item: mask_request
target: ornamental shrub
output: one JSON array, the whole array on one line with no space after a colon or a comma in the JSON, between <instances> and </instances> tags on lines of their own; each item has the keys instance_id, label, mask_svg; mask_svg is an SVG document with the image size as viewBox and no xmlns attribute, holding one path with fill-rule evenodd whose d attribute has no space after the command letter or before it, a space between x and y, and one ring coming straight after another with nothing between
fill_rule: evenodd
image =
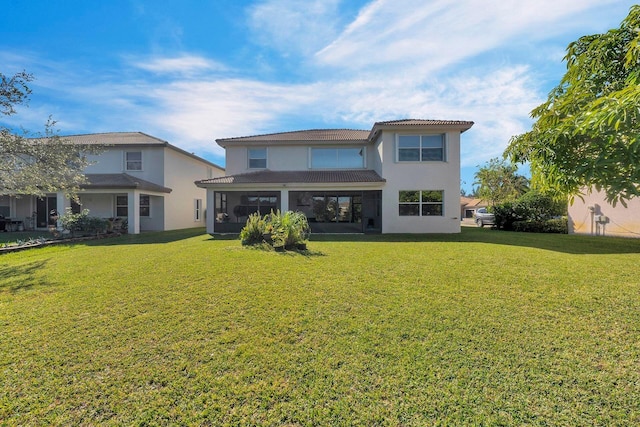
<instances>
[{"instance_id":1,"label":"ornamental shrub","mask_svg":"<svg viewBox=\"0 0 640 427\"><path fill-rule=\"evenodd\" d=\"M544 226L544 221L515 221L513 224L513 231L522 232L543 232Z\"/></svg>"},{"instance_id":2,"label":"ornamental shrub","mask_svg":"<svg viewBox=\"0 0 640 427\"><path fill-rule=\"evenodd\" d=\"M513 231L524 232L547 233L568 234L568 228L567 219L565 216L561 218L557 218L541 221L531 220L533 221L515 221L513 224Z\"/></svg>"},{"instance_id":3,"label":"ornamental shrub","mask_svg":"<svg viewBox=\"0 0 640 427\"><path fill-rule=\"evenodd\" d=\"M527 221L544 221L550 218L566 214L567 205L566 202L560 202L547 195L535 191L531 191L518 198L513 207L517 216Z\"/></svg>"},{"instance_id":4,"label":"ornamental shrub","mask_svg":"<svg viewBox=\"0 0 640 427\"><path fill-rule=\"evenodd\" d=\"M274 247L290 247L302 244L308 240L310 233L310 228L306 216L301 212L286 211L283 215L279 210L276 212L271 212L267 217L267 222L271 227L271 236Z\"/></svg>"},{"instance_id":5,"label":"ornamental shrub","mask_svg":"<svg viewBox=\"0 0 640 427\"><path fill-rule=\"evenodd\" d=\"M245 227L242 228L239 237L243 245L254 245L263 243L266 230L266 222L259 212L254 213L249 215L247 219Z\"/></svg>"},{"instance_id":6,"label":"ornamental shrub","mask_svg":"<svg viewBox=\"0 0 640 427\"><path fill-rule=\"evenodd\" d=\"M85 209L78 213L72 213L71 208L66 208L65 213L58 219L63 229L69 231L72 237L80 235L84 236L95 235L105 232L108 227L108 221L105 219L97 217L89 216L89 210Z\"/></svg>"},{"instance_id":7,"label":"ornamental shrub","mask_svg":"<svg viewBox=\"0 0 640 427\"><path fill-rule=\"evenodd\" d=\"M491 210L495 217L494 227L498 229L506 230L508 231L513 230L513 223L520 220L520 218L516 216L512 203L506 201L505 203L498 205L493 206Z\"/></svg>"},{"instance_id":8,"label":"ornamental shrub","mask_svg":"<svg viewBox=\"0 0 640 427\"><path fill-rule=\"evenodd\" d=\"M568 217L564 216L560 218L556 218L545 221L544 228L543 232L548 233L568 234Z\"/></svg>"},{"instance_id":9,"label":"ornamental shrub","mask_svg":"<svg viewBox=\"0 0 640 427\"><path fill-rule=\"evenodd\" d=\"M530 191L522 196L512 203L504 203L493 207L493 212L495 216L495 227L499 229L516 231L533 232L566 233L567 227L566 221L555 219L562 215L566 215L566 203L555 200L551 197L535 191Z\"/></svg>"},{"instance_id":10,"label":"ornamental shrub","mask_svg":"<svg viewBox=\"0 0 640 427\"><path fill-rule=\"evenodd\" d=\"M257 212L249 216L245 225L241 231L239 237L243 245L256 245L267 243L274 247L291 247L303 244L308 240L310 233L310 228L306 217L303 213L290 211L282 213L278 210L263 217Z\"/></svg>"}]
</instances>

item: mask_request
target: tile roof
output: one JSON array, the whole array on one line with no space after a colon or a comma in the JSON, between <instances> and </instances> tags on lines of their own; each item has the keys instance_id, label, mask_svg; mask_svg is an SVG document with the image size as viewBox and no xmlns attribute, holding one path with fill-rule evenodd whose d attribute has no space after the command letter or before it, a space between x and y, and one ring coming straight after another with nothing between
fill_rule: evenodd
<instances>
[{"instance_id":1,"label":"tile roof","mask_svg":"<svg viewBox=\"0 0 640 427\"><path fill-rule=\"evenodd\" d=\"M376 122L373 126L369 136L369 140L374 140L382 129L395 129L400 128L405 129L430 127L439 128L444 127L458 129L461 133L469 129L473 126L474 122L470 121L450 120L408 119L403 119L399 120L385 121Z\"/></svg>"},{"instance_id":2,"label":"tile roof","mask_svg":"<svg viewBox=\"0 0 640 427\"><path fill-rule=\"evenodd\" d=\"M300 183L304 184L317 183L382 183L387 181L372 170L329 170L307 171L276 171L265 170L254 172L208 179L195 182L199 185L220 184L257 184L261 183L272 184L279 184Z\"/></svg>"},{"instance_id":3,"label":"tile roof","mask_svg":"<svg viewBox=\"0 0 640 427\"><path fill-rule=\"evenodd\" d=\"M472 198L461 196L461 205L469 207L484 207L488 206L488 204L485 200L478 198Z\"/></svg>"},{"instance_id":4,"label":"tile roof","mask_svg":"<svg viewBox=\"0 0 640 427\"><path fill-rule=\"evenodd\" d=\"M370 131L366 130L342 129L312 129L278 133L266 134L241 137L216 139L216 141L219 145L224 146L230 143L257 142L292 142L301 141L324 142L328 141L335 142L366 142L369 135Z\"/></svg>"},{"instance_id":5,"label":"tile roof","mask_svg":"<svg viewBox=\"0 0 640 427\"><path fill-rule=\"evenodd\" d=\"M110 132L106 133L100 133L76 135L61 136L62 139L70 141L74 143L92 145L90 144L123 145L150 145L162 145L169 144L167 141L151 136L141 132Z\"/></svg>"},{"instance_id":6,"label":"tile roof","mask_svg":"<svg viewBox=\"0 0 640 427\"><path fill-rule=\"evenodd\" d=\"M471 121L445 120L401 119L403 120L384 121L376 122L371 130L341 129L318 129L304 130L248 136L216 139L216 141L220 146L225 147L230 144L241 144L245 143L266 144L272 144L276 143L287 144L303 142L330 143L364 143L371 142L382 129L421 127L453 127L458 129L463 132L469 129L475 123Z\"/></svg>"},{"instance_id":7,"label":"tile roof","mask_svg":"<svg viewBox=\"0 0 640 427\"><path fill-rule=\"evenodd\" d=\"M459 126L469 126L475 123L471 121L447 120L411 119L400 119L402 120L383 121L377 122L373 125L406 126L452 126L450 125Z\"/></svg>"},{"instance_id":8,"label":"tile roof","mask_svg":"<svg viewBox=\"0 0 640 427\"><path fill-rule=\"evenodd\" d=\"M76 144L113 146L111 145L146 146L160 146L167 147L182 154L202 162L224 171L224 169L218 165L173 145L166 141L156 137L140 132L108 132L106 133L101 133L74 135L61 135L60 138Z\"/></svg>"},{"instance_id":9,"label":"tile roof","mask_svg":"<svg viewBox=\"0 0 640 427\"><path fill-rule=\"evenodd\" d=\"M172 189L123 173L118 174L86 174L88 184L81 185L83 189L136 189L157 192L170 193Z\"/></svg>"}]
</instances>

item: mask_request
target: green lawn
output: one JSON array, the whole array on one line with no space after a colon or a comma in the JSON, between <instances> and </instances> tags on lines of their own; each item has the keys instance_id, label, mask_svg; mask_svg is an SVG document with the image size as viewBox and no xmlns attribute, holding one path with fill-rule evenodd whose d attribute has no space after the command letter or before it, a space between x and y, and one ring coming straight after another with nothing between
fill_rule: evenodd
<instances>
[{"instance_id":1,"label":"green lawn","mask_svg":"<svg viewBox=\"0 0 640 427\"><path fill-rule=\"evenodd\" d=\"M500 232L466 227L459 236L313 236L306 253L279 253L243 248L237 240L210 237L201 230L144 234L0 255L0 425L131 425L414 426L437 425L627 426L640 424L640 240Z\"/></svg>"}]
</instances>

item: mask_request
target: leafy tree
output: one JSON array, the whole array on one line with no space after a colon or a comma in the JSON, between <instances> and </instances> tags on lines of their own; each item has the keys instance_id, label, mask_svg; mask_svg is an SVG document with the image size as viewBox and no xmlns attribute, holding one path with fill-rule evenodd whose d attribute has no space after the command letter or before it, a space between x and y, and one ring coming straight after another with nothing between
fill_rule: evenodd
<instances>
[{"instance_id":1,"label":"leafy tree","mask_svg":"<svg viewBox=\"0 0 640 427\"><path fill-rule=\"evenodd\" d=\"M478 185L476 192L478 197L484 199L493 206L497 204L514 200L527 191L529 183L528 179L521 175L517 174L517 167L509 162L497 158L493 158L483 166L481 166L475 174L475 180L474 185Z\"/></svg>"},{"instance_id":2,"label":"leafy tree","mask_svg":"<svg viewBox=\"0 0 640 427\"><path fill-rule=\"evenodd\" d=\"M534 191L530 191L518 198L513 205L515 210L522 220L531 221L542 221L567 214L567 204L554 199L551 196Z\"/></svg>"},{"instance_id":3,"label":"leafy tree","mask_svg":"<svg viewBox=\"0 0 640 427\"><path fill-rule=\"evenodd\" d=\"M28 98L32 90L26 85L33 80L33 76L23 71L16 74L9 78L0 72L0 113L7 115L15 114L14 105L24 103Z\"/></svg>"},{"instance_id":4,"label":"leafy tree","mask_svg":"<svg viewBox=\"0 0 640 427\"><path fill-rule=\"evenodd\" d=\"M4 126L0 126L0 194L17 196L30 194L42 197L47 193L62 191L68 196L75 198L80 186L87 181L83 171L90 163L86 155L100 152L100 147L92 145L73 144L58 135L54 129L55 122L49 119L44 134L35 138L26 131L19 134ZM31 92L27 84L33 80L33 75L22 72L8 78L0 72L0 113L6 116L16 114L14 106L26 103Z\"/></svg>"},{"instance_id":5,"label":"leafy tree","mask_svg":"<svg viewBox=\"0 0 640 427\"><path fill-rule=\"evenodd\" d=\"M508 230L538 232L555 232L566 233L567 228L566 221L566 212L567 206L566 201L562 201L556 200L549 195L540 193L534 190L524 194L514 201L502 203L493 207L493 211L495 218L495 227L499 229Z\"/></svg>"},{"instance_id":6,"label":"leafy tree","mask_svg":"<svg viewBox=\"0 0 640 427\"><path fill-rule=\"evenodd\" d=\"M567 71L557 87L550 92L547 101L532 111L531 116L536 120L530 132L512 138L505 154L512 162L530 162L533 186L543 191L572 196L579 195L583 188L605 190L609 202L625 201L640 194L640 73L640 5L634 5L620 27L603 34L582 37L568 46L566 55Z\"/></svg>"}]
</instances>

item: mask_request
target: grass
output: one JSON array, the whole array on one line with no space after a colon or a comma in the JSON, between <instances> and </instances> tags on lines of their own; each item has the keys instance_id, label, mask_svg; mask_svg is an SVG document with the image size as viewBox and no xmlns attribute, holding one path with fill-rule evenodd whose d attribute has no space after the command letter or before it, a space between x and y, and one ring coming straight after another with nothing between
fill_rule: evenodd
<instances>
[{"instance_id":1,"label":"grass","mask_svg":"<svg viewBox=\"0 0 640 427\"><path fill-rule=\"evenodd\" d=\"M240 241L211 237L198 230L146 234L32 250L0 256L0 425L10 425L341 425L418 426L429 425L592 425L623 426L640 424L640 240L558 235L522 234L467 228L458 236L313 236L306 252L277 253L240 247Z\"/></svg>"}]
</instances>

